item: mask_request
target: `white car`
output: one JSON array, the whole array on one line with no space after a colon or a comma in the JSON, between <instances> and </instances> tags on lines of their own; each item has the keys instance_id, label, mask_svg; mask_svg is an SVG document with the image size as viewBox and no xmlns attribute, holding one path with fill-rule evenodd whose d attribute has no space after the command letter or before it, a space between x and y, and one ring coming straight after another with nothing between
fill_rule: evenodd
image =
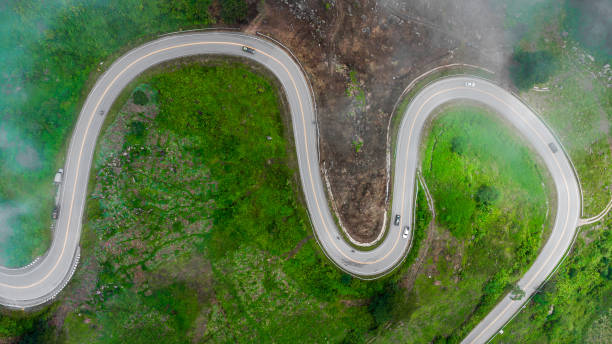
<instances>
[{"instance_id":1,"label":"white car","mask_svg":"<svg viewBox=\"0 0 612 344\"><path fill-rule=\"evenodd\" d=\"M475 82L473 81L466 81L465 84L466 87L475 87Z\"/></svg>"},{"instance_id":2,"label":"white car","mask_svg":"<svg viewBox=\"0 0 612 344\"><path fill-rule=\"evenodd\" d=\"M63 169L59 169L57 173L55 175L54 179L54 183L58 184L62 183L63 179Z\"/></svg>"},{"instance_id":3,"label":"white car","mask_svg":"<svg viewBox=\"0 0 612 344\"><path fill-rule=\"evenodd\" d=\"M409 237L410 231L409 226L404 226L404 231L403 229L402 237L405 239Z\"/></svg>"}]
</instances>

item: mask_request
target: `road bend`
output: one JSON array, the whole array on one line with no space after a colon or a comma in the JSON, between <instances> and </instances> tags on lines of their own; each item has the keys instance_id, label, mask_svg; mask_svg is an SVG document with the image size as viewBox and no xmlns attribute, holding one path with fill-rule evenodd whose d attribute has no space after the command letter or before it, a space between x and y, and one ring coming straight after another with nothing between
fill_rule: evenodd
<instances>
[{"instance_id":1,"label":"road bend","mask_svg":"<svg viewBox=\"0 0 612 344\"><path fill-rule=\"evenodd\" d=\"M556 189L557 203L556 216L550 237L533 264L517 284L526 292L526 297L518 301L505 297L465 339L464 343L482 343L488 341L523 305L525 301L545 280L560 261L569 247L575 234L581 203L578 182L568 158L547 126L521 101L505 90L487 81L471 77L452 77L439 80L422 89L413 99L403 115L396 143L392 202L390 218L400 215L399 225L391 224L383 242L371 251L358 251L344 240L329 209L319 167L318 143L315 106L307 79L299 65L282 47L265 39L236 32L207 32L166 36L133 49L115 61L98 80L86 99L73 132L66 160L59 217L51 246L47 253L33 264L19 269L0 268L0 304L12 308L24 309L40 305L53 300L72 276L79 258L79 243L88 182L96 142L107 112L122 90L142 72L155 65L178 58L196 55L219 55L246 58L264 66L276 77L282 86L290 110L301 182L315 235L327 257L339 268L362 279L374 279L389 273L401 263L406 256L410 240L402 238L402 228L407 225L412 226L415 201L416 174L419 163L418 149L427 120L439 106L455 100L468 100L480 103L492 109L516 129L540 157L552 177ZM255 49L253 54L243 51L243 45Z\"/></svg>"}]
</instances>

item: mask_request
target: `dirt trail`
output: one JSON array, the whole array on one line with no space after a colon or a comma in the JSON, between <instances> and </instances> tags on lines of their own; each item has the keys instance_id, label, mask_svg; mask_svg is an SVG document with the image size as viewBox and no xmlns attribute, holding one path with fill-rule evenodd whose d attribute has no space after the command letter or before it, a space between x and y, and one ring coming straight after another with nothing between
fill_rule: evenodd
<instances>
[{"instance_id":1,"label":"dirt trail","mask_svg":"<svg viewBox=\"0 0 612 344\"><path fill-rule=\"evenodd\" d=\"M287 253L287 255L286 259L292 259L308 241L313 238L313 235L308 235L308 236L301 240L291 251Z\"/></svg>"},{"instance_id":2,"label":"dirt trail","mask_svg":"<svg viewBox=\"0 0 612 344\"><path fill-rule=\"evenodd\" d=\"M265 2L261 2L261 3L258 7L259 12L255 18L251 21L250 22L248 26L244 28L244 32L255 35L258 30L260 26L265 19L269 12L267 3Z\"/></svg>"},{"instance_id":3,"label":"dirt trail","mask_svg":"<svg viewBox=\"0 0 612 344\"><path fill-rule=\"evenodd\" d=\"M423 242L418 255L414 263L410 267L407 274L403 278L401 282L401 286L410 291L414 285L417 275L421 271L430 247L435 237L435 228L436 214L433 200L426 183L419 170L417 173L417 177L425 193L429 209L432 215L432 217L427 230L427 236Z\"/></svg>"}]
</instances>

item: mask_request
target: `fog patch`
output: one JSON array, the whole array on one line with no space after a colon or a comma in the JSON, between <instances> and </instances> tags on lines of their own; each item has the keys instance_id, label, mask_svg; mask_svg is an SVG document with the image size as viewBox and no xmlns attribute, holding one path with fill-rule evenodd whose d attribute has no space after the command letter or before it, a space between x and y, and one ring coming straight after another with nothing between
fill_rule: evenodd
<instances>
[{"instance_id":1,"label":"fog patch","mask_svg":"<svg viewBox=\"0 0 612 344\"><path fill-rule=\"evenodd\" d=\"M481 64L491 67L505 65L515 39L504 27L505 9L494 0L468 0L456 2L443 0L413 0L409 1L391 0L377 0L378 4L387 10L388 15L400 19L404 27L409 30L407 34L425 38L423 44L431 49L431 63L434 59L434 55L438 49L449 49L449 55L458 54L465 57L459 59L472 64ZM395 59L410 61L411 51L414 47L407 46L402 49L397 49Z\"/></svg>"},{"instance_id":2,"label":"fog patch","mask_svg":"<svg viewBox=\"0 0 612 344\"><path fill-rule=\"evenodd\" d=\"M29 213L30 211L29 207L24 203L16 204L9 202L2 202L0 205L0 247L6 247L12 235L14 235L19 216ZM8 256L6 255L11 255L11 250L2 250L0 253L0 266L6 266L13 257Z\"/></svg>"},{"instance_id":3,"label":"fog patch","mask_svg":"<svg viewBox=\"0 0 612 344\"><path fill-rule=\"evenodd\" d=\"M5 124L0 124L0 155L4 163L4 167L15 172L18 172L24 169L27 170L33 170L41 167L42 165L39 154L32 145L24 140L16 129L11 128Z\"/></svg>"}]
</instances>

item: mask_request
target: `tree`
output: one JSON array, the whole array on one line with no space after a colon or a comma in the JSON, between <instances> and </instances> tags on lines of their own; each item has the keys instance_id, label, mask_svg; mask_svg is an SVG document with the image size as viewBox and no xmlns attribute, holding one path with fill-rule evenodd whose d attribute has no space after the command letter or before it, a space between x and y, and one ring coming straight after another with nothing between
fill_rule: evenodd
<instances>
[{"instance_id":1,"label":"tree","mask_svg":"<svg viewBox=\"0 0 612 344\"><path fill-rule=\"evenodd\" d=\"M221 8L221 17L224 22L228 24L233 24L242 21L246 18L247 10L247 3L243 0L220 0Z\"/></svg>"},{"instance_id":2,"label":"tree","mask_svg":"<svg viewBox=\"0 0 612 344\"><path fill-rule=\"evenodd\" d=\"M478 189L475 197L478 204L485 207L492 205L499 197L499 193L494 187L487 185L481 185Z\"/></svg>"},{"instance_id":3,"label":"tree","mask_svg":"<svg viewBox=\"0 0 612 344\"><path fill-rule=\"evenodd\" d=\"M149 100L147 95L141 90L138 90L134 92L133 99L134 104L139 105L145 105L147 104Z\"/></svg>"},{"instance_id":4,"label":"tree","mask_svg":"<svg viewBox=\"0 0 612 344\"><path fill-rule=\"evenodd\" d=\"M525 295L526 294L524 290L523 291L517 283L516 285L514 285L512 291L511 289L510 298L513 300L521 300Z\"/></svg>"},{"instance_id":5,"label":"tree","mask_svg":"<svg viewBox=\"0 0 612 344\"><path fill-rule=\"evenodd\" d=\"M521 90L525 90L531 88L534 84L546 82L549 78L557 69L557 59L554 55L547 51L537 51L533 52L525 51L519 48L514 52L510 69L510 75L515 86Z\"/></svg>"},{"instance_id":6,"label":"tree","mask_svg":"<svg viewBox=\"0 0 612 344\"><path fill-rule=\"evenodd\" d=\"M451 151L459 155L462 155L465 150L465 138L457 136L456 136L452 138L451 143Z\"/></svg>"}]
</instances>

